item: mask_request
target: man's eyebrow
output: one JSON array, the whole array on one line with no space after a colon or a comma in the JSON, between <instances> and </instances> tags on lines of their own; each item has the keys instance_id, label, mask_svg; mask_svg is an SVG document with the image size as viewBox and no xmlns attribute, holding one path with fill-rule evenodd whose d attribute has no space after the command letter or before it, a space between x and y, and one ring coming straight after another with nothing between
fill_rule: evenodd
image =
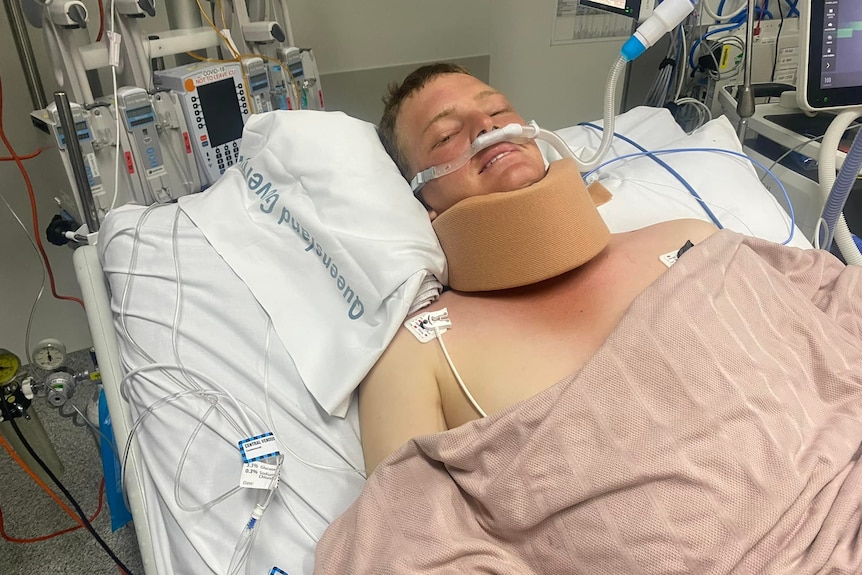
<instances>
[{"instance_id":1,"label":"man's eyebrow","mask_svg":"<svg viewBox=\"0 0 862 575\"><path fill-rule=\"evenodd\" d=\"M438 121L443 118L455 112L454 106L450 106L437 114L428 122L422 132L424 134L430 128Z\"/></svg>"},{"instance_id":2,"label":"man's eyebrow","mask_svg":"<svg viewBox=\"0 0 862 575\"><path fill-rule=\"evenodd\" d=\"M492 96L501 94L499 92L492 89L487 89L489 90L484 90L480 92L474 96L474 100L480 100Z\"/></svg>"}]
</instances>

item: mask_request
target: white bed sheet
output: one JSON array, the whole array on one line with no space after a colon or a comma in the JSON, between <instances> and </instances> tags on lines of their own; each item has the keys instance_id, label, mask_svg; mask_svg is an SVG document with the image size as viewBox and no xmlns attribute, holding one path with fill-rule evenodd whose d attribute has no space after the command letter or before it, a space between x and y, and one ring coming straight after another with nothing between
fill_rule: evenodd
<instances>
[{"instance_id":1,"label":"white bed sheet","mask_svg":"<svg viewBox=\"0 0 862 575\"><path fill-rule=\"evenodd\" d=\"M314 537L319 537L329 522L352 502L362 488L362 455L354 399L345 419L328 417L298 380L296 369L282 343L268 324L267 315L249 290L182 212L173 204L147 212L133 263L135 229L146 208L127 206L113 212L101 234L100 256L112 292L112 311L117 317L123 307L130 336L157 362L177 364L171 340L177 301L177 273L173 252L176 247L182 283L177 337L179 353L187 369L202 372L261 414L266 414L265 379L268 372L268 396L277 435L304 460L331 468L314 467L286 453L281 488L291 509L277 500L264 517L250 560L250 573L269 573L274 565L292 575L312 572ZM240 533L254 505L253 493L242 493L207 511L183 511L174 496L175 475L181 454L208 404L198 398L186 398L157 409L143 424L135 436L145 465L146 511L159 573L224 573ZM729 170L723 158L682 155L665 159L689 177L704 196L720 207L721 218L733 229L781 241L787 234L786 214L765 189L756 184L757 177L744 162ZM616 197L600 209L613 231L623 231L669 219L706 216L699 205L648 160L624 163L602 180ZM193 505L207 501L237 484L241 472L235 432L217 415L210 416L213 429L204 429L195 441L179 485L182 500ZM688 138L663 110L639 109L619 118L617 129L650 148L705 144L725 146L736 139L722 120ZM146 381L138 378L129 386L132 416L140 416L147 407L178 388L163 374L150 371ZM151 363L138 353L117 320L120 352L129 369ZM573 128L561 132L573 145L595 143L598 137L589 129ZM130 264L135 277L123 304L123 295ZM615 154L630 153L630 146L616 142ZM794 246L810 247L797 230ZM720 166L721 176L709 175L710 166ZM327 346L326 341L308 341L309 345Z\"/></svg>"},{"instance_id":2,"label":"white bed sheet","mask_svg":"<svg viewBox=\"0 0 862 575\"><path fill-rule=\"evenodd\" d=\"M186 369L201 372L265 417L264 379L268 371L268 398L276 433L299 456L311 463L341 470L322 469L303 463L282 449L285 459L278 492L286 498L290 510L277 498L263 517L249 565L251 573L269 573L274 565L291 574L311 573L315 541L304 530L299 521L316 537L358 494L365 480L355 470L364 468L355 407L345 419L327 417L304 387L283 383L298 380L295 368L255 298L181 211L177 223L177 248L182 287L178 329L178 350ZM145 496L158 573L226 573L235 544L255 505L255 490L246 490L207 511L183 512L174 496L175 475L180 457L200 418L210 405L200 398L188 397L159 408L143 422L135 436L146 468ZM177 205L156 207L148 213L142 229L124 316L131 337L158 363L177 364L171 344L177 295L173 251L173 226ZM213 429L204 429L193 443L180 483L180 499L188 505L201 505L238 484L241 466L236 433L220 416L213 414L208 420ZM117 319L133 250L135 227L146 208L128 206L115 210L101 234L102 265L109 282L121 356L131 369L150 363L134 350ZM128 388L132 414L136 418L162 397L178 389L162 372L147 372L147 381L135 377ZM269 330L269 354L264 354Z\"/></svg>"}]
</instances>

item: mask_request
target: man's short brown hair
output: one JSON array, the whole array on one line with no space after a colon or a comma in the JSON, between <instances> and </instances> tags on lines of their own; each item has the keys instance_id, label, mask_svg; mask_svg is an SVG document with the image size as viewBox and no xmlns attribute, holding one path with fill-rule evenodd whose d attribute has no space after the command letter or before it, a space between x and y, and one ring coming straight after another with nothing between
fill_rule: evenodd
<instances>
[{"instance_id":1,"label":"man's short brown hair","mask_svg":"<svg viewBox=\"0 0 862 575\"><path fill-rule=\"evenodd\" d=\"M398 141L396 130L396 120L402 104L407 98L421 89L433 79L440 75L457 73L471 75L469 71L462 66L451 63L436 63L422 66L410 73L400 84L396 83L389 84L388 94L382 98L385 106L378 130L379 137L386 150L395 162L405 179L410 179L410 167Z\"/></svg>"}]
</instances>

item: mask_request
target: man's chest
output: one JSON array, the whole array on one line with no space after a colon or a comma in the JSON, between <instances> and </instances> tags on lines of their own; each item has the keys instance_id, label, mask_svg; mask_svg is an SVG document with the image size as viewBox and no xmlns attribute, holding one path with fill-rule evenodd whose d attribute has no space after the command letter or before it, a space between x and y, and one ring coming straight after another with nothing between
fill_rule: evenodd
<instances>
[{"instance_id":1,"label":"man's chest","mask_svg":"<svg viewBox=\"0 0 862 575\"><path fill-rule=\"evenodd\" d=\"M450 298L447 307L452 328L442 336L452 362L465 385L486 413L496 412L542 391L580 369L602 344L623 316L633 300L661 273L662 268L650 265L640 269L627 263L605 261L596 269L547 286L501 297L473 296ZM450 427L476 418L476 412L471 406L444 354L439 349L436 366L437 377L447 421ZM626 277L620 277L619 268L626 268Z\"/></svg>"}]
</instances>

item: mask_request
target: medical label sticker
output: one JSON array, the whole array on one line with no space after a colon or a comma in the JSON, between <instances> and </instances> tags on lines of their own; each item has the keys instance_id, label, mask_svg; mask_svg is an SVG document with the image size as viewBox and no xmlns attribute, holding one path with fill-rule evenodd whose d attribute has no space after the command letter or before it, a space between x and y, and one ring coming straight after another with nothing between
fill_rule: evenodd
<instances>
[{"instance_id":1,"label":"medical label sticker","mask_svg":"<svg viewBox=\"0 0 862 575\"><path fill-rule=\"evenodd\" d=\"M244 463L248 463L276 456L280 454L277 447L276 440L272 432L268 432L261 435L248 438L238 442L239 447Z\"/></svg>"},{"instance_id":2,"label":"medical label sticker","mask_svg":"<svg viewBox=\"0 0 862 575\"><path fill-rule=\"evenodd\" d=\"M279 465L265 463L257 460L256 462L246 463L243 466L240 482L240 487L244 488L265 489L275 489L278 487L279 475Z\"/></svg>"}]
</instances>

